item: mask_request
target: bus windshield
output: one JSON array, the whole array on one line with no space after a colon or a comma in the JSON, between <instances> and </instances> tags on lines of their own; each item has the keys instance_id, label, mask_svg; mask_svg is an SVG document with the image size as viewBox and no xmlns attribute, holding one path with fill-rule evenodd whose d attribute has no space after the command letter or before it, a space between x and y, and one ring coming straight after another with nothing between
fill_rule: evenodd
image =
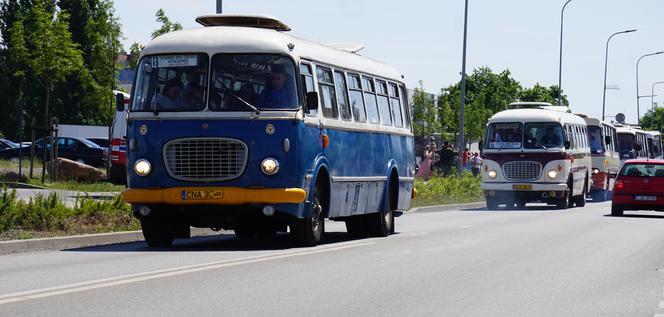
<instances>
[{"instance_id":1,"label":"bus windshield","mask_svg":"<svg viewBox=\"0 0 664 317\"><path fill-rule=\"evenodd\" d=\"M600 127L596 126L588 126L587 128L589 137L591 152L591 153L596 154L601 154L605 152L604 143L603 141L602 143L602 131Z\"/></svg>"},{"instance_id":2,"label":"bus windshield","mask_svg":"<svg viewBox=\"0 0 664 317\"><path fill-rule=\"evenodd\" d=\"M634 135L631 134L619 133L618 136L620 155L621 158L635 158L636 154L633 148L634 146L634 139L635 141Z\"/></svg>"},{"instance_id":3,"label":"bus windshield","mask_svg":"<svg viewBox=\"0 0 664 317\"><path fill-rule=\"evenodd\" d=\"M206 54L179 54L177 55L156 55L143 57L139 63L134 91L134 98L131 107L131 111L197 111L205 108L205 96L207 89L207 79L208 59Z\"/></svg>"},{"instance_id":4,"label":"bus windshield","mask_svg":"<svg viewBox=\"0 0 664 317\"><path fill-rule=\"evenodd\" d=\"M529 149L545 149L555 147L563 147L563 134L562 125L555 123L527 123L525 127L524 144L524 148Z\"/></svg>"},{"instance_id":5,"label":"bus windshield","mask_svg":"<svg viewBox=\"0 0 664 317\"><path fill-rule=\"evenodd\" d=\"M290 58L278 55L258 54L217 54L212 59L212 79L210 95L209 109L213 111L245 111L254 109L267 110L294 110L299 108L294 62Z\"/></svg>"},{"instance_id":6,"label":"bus windshield","mask_svg":"<svg viewBox=\"0 0 664 317\"><path fill-rule=\"evenodd\" d=\"M490 149L517 149L521 148L522 140L522 123L491 123L487 130L487 140L485 148Z\"/></svg>"}]
</instances>

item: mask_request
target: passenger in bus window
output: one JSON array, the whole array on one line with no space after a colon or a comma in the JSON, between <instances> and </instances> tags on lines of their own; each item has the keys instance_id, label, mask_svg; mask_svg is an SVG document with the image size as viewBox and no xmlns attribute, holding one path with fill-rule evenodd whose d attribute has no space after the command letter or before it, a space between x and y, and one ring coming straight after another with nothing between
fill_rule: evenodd
<instances>
[{"instance_id":1,"label":"passenger in bus window","mask_svg":"<svg viewBox=\"0 0 664 317\"><path fill-rule=\"evenodd\" d=\"M178 79L174 78L166 82L166 83L161 93L156 96L153 100L153 107L157 106L159 110L175 110L183 106L184 103L181 97L181 83Z\"/></svg>"},{"instance_id":2,"label":"passenger in bus window","mask_svg":"<svg viewBox=\"0 0 664 317\"><path fill-rule=\"evenodd\" d=\"M547 127L546 129L546 133L541 139L540 143L545 146L558 146L562 145L562 139L559 134L554 133L554 128L552 127Z\"/></svg>"},{"instance_id":3,"label":"passenger in bus window","mask_svg":"<svg viewBox=\"0 0 664 317\"><path fill-rule=\"evenodd\" d=\"M259 100L259 106L265 108L285 108L295 106L292 103L293 97L289 88L288 90L288 81L289 77L282 65L276 64L271 66L271 73L266 83L266 87L261 94Z\"/></svg>"}]
</instances>

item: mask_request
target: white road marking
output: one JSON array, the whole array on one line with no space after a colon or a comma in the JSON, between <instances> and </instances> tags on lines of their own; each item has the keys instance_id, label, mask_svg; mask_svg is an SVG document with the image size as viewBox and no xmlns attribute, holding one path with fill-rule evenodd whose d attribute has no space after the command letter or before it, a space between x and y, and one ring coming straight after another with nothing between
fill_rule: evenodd
<instances>
[{"instance_id":1,"label":"white road marking","mask_svg":"<svg viewBox=\"0 0 664 317\"><path fill-rule=\"evenodd\" d=\"M250 264L274 260L293 257L335 251L371 245L376 244L376 242L364 242L324 247L308 250L292 250L270 254L213 262L184 266L180 267L126 275L70 284L59 286L2 295L0 295L0 305L24 301L67 294L78 292L133 283L155 279L168 277L235 266L246 264Z\"/></svg>"},{"instance_id":2,"label":"white road marking","mask_svg":"<svg viewBox=\"0 0 664 317\"><path fill-rule=\"evenodd\" d=\"M664 301L660 301L659 304L659 308L664 308Z\"/></svg>"},{"instance_id":3,"label":"white road marking","mask_svg":"<svg viewBox=\"0 0 664 317\"><path fill-rule=\"evenodd\" d=\"M463 225L458 227L460 229L465 229L473 227L473 225Z\"/></svg>"},{"instance_id":4,"label":"white road marking","mask_svg":"<svg viewBox=\"0 0 664 317\"><path fill-rule=\"evenodd\" d=\"M405 237L409 237L422 236L430 234L427 232L418 232L420 233L416 233L406 234Z\"/></svg>"},{"instance_id":5,"label":"white road marking","mask_svg":"<svg viewBox=\"0 0 664 317\"><path fill-rule=\"evenodd\" d=\"M664 317L664 314L654 314L654 317Z\"/></svg>"}]
</instances>

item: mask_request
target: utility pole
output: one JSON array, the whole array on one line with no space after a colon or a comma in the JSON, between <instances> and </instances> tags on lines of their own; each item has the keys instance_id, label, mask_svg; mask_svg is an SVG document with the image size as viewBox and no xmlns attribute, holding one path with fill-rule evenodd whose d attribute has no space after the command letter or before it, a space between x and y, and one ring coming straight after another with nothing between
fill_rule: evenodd
<instances>
[{"instance_id":1,"label":"utility pole","mask_svg":"<svg viewBox=\"0 0 664 317\"><path fill-rule=\"evenodd\" d=\"M216 12L217 14L221 14L222 12L222 0L217 0L216 3Z\"/></svg>"},{"instance_id":2,"label":"utility pole","mask_svg":"<svg viewBox=\"0 0 664 317\"><path fill-rule=\"evenodd\" d=\"M459 129L459 137L458 160L457 165L459 173L463 172L464 167L463 165L464 153L463 149L465 145L464 136L464 124L465 116L464 111L465 105L466 83L466 61L467 27L468 5L468 0L465 0L464 24L463 45L462 69L461 76L460 108Z\"/></svg>"}]
</instances>

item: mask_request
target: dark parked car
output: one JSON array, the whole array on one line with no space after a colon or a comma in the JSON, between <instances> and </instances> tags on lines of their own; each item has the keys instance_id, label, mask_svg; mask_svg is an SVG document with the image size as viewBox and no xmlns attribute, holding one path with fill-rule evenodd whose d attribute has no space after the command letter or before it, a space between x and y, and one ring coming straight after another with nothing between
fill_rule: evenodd
<instances>
[{"instance_id":1,"label":"dark parked car","mask_svg":"<svg viewBox=\"0 0 664 317\"><path fill-rule=\"evenodd\" d=\"M16 143L7 139L0 139L0 159L14 159L19 157L19 150L20 146ZM24 157L29 155L29 147L23 146L23 155Z\"/></svg>"},{"instance_id":2,"label":"dark parked car","mask_svg":"<svg viewBox=\"0 0 664 317\"><path fill-rule=\"evenodd\" d=\"M110 140L107 138L100 138L94 137L90 138L84 138L94 143L103 148L104 148L108 149L110 146Z\"/></svg>"},{"instance_id":3,"label":"dark parked car","mask_svg":"<svg viewBox=\"0 0 664 317\"><path fill-rule=\"evenodd\" d=\"M625 210L649 210L664 211L664 160L635 159L626 161L615 181L612 200L612 210L611 214L614 216L621 216Z\"/></svg>"},{"instance_id":4,"label":"dark parked car","mask_svg":"<svg viewBox=\"0 0 664 317\"><path fill-rule=\"evenodd\" d=\"M57 141L58 147L58 156L89 165L97 167L104 167L107 160L104 149L92 142L84 138L72 137L58 137ZM44 138L35 141L35 155L41 158L44 145ZM47 148L50 148L50 144L47 144ZM50 151L47 151L47 155L50 155Z\"/></svg>"}]
</instances>

